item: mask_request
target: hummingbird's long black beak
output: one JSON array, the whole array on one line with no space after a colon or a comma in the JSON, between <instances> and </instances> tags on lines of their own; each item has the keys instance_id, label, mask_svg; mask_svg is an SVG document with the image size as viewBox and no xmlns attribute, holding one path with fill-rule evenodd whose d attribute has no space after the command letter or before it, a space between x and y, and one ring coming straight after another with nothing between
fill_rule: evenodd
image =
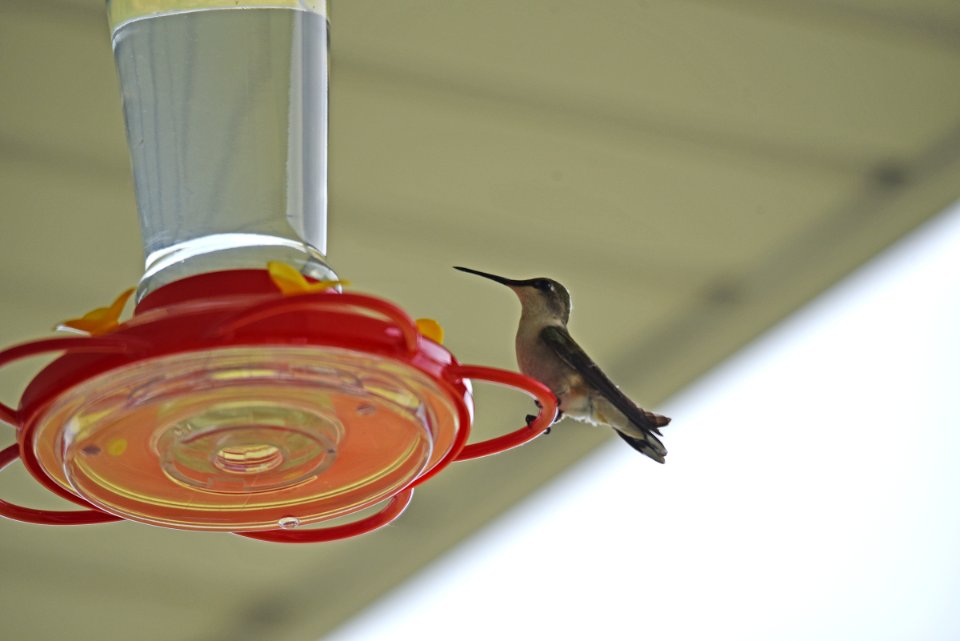
<instances>
[{"instance_id":1,"label":"hummingbird's long black beak","mask_svg":"<svg viewBox=\"0 0 960 641\"><path fill-rule=\"evenodd\" d=\"M454 266L454 269L465 272L481 276L511 287L522 286L529 283L527 281L515 280L468 268L459 266Z\"/></svg>"}]
</instances>

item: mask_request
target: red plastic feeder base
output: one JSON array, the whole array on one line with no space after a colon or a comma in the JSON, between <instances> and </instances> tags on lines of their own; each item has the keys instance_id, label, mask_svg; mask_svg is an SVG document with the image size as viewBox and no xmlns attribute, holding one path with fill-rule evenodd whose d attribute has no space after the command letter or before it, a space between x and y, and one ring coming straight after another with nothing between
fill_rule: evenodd
<instances>
[{"instance_id":1,"label":"red plastic feeder base","mask_svg":"<svg viewBox=\"0 0 960 641\"><path fill-rule=\"evenodd\" d=\"M86 508L72 513L35 510L0 501L0 515L26 522L61 525L97 523L125 519L180 529L228 531L266 541L309 542L339 539L370 531L393 521L411 501L413 489L452 462L497 453L530 441L548 428L557 410L556 399L544 385L514 372L459 364L448 350L421 335L409 315L393 304L371 296L331 291L291 296L279 294L266 271L246 270L198 275L161 288L142 300L132 319L103 336L50 338L0 351L0 365L36 354L63 352L27 386L17 410L0 405L0 417L18 429L18 444L0 452L0 469L19 456L29 471L51 491ZM486 380L518 389L537 399L542 408L535 422L496 439L468 445L473 410L470 379ZM309 527L379 505L371 516L336 525Z\"/></svg>"}]
</instances>

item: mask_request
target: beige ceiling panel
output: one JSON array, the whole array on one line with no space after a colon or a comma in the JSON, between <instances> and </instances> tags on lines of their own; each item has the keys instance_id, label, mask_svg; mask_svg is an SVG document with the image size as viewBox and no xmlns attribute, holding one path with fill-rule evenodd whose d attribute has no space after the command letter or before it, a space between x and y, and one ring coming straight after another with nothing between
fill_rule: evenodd
<instances>
[{"instance_id":1,"label":"beige ceiling panel","mask_svg":"<svg viewBox=\"0 0 960 641\"><path fill-rule=\"evenodd\" d=\"M354 199L333 213L348 220L355 208L393 220L399 207L410 236L435 240L438 235L449 236L449 242L474 243L474 233L500 235L502 240L491 252L528 248L566 260L597 255L625 257L623 262L660 264L667 285L688 284L705 270L735 271L749 265L769 243L777 244L845 196L847 174L808 170L636 134L628 130L605 130L577 120L539 119L502 111L452 95L445 100L398 89L378 98L379 84L358 82L363 74L342 74L336 105L352 105L335 111L338 124L333 149L333 190ZM375 189L369 188L371 175L379 175ZM400 221L387 222L392 234Z\"/></svg>"},{"instance_id":2,"label":"beige ceiling panel","mask_svg":"<svg viewBox=\"0 0 960 641\"><path fill-rule=\"evenodd\" d=\"M863 11L868 15L888 17L889 19L928 25L932 28L934 21L941 24L946 28L950 28L960 33L960 4L952 0L916 0L906 3L901 0L831 0L824 4Z\"/></svg>"},{"instance_id":3,"label":"beige ceiling panel","mask_svg":"<svg viewBox=\"0 0 960 641\"><path fill-rule=\"evenodd\" d=\"M0 589L5 594L29 591L37 597L18 603L17 615L13 620L7 618L4 633L8 638L44 640L89 638L110 639L136 639L140 641L166 641L173 639L208 638L223 626L221 620L200 599L193 603L170 603L169 598L148 592L151 582L145 581L135 584L114 582L107 592L98 589L105 576L101 567L87 566L87 575L79 572L66 576L58 574L34 570L45 558L31 558L33 566L10 564L5 558L5 565L17 573L5 572L0 581ZM168 586L168 594L185 594L172 582ZM95 620L91 622L91 613L95 613Z\"/></svg>"},{"instance_id":4,"label":"beige ceiling panel","mask_svg":"<svg viewBox=\"0 0 960 641\"><path fill-rule=\"evenodd\" d=\"M0 78L4 82L2 112L0 116L0 147L9 140L86 157L88 162L112 170L124 170L126 153L119 92L105 19L102 25L86 20L56 20L47 12L8 10L0 18Z\"/></svg>"},{"instance_id":5,"label":"beige ceiling panel","mask_svg":"<svg viewBox=\"0 0 960 641\"><path fill-rule=\"evenodd\" d=\"M783 19L797 19L817 23L821 26L831 25L865 33L877 37L893 38L917 45L956 48L960 45L960 6L952 0L723 0L724 4L736 9L777 14ZM692 0L698 2L710 2L713 0Z\"/></svg>"},{"instance_id":6,"label":"beige ceiling panel","mask_svg":"<svg viewBox=\"0 0 960 641\"><path fill-rule=\"evenodd\" d=\"M401 3L353 2L337 8L333 15L338 56L403 68L462 87L516 95L560 108L596 111L652 128L697 130L740 136L758 147L786 145L801 154L820 154L842 163L913 156L929 143L960 108L960 85L949 80L960 75L960 51L933 45L927 47L825 24L785 20L772 12L741 11L724 3L532 2L435 3L425 0Z\"/></svg>"},{"instance_id":7,"label":"beige ceiling panel","mask_svg":"<svg viewBox=\"0 0 960 641\"><path fill-rule=\"evenodd\" d=\"M59 168L0 154L0 191L3 195L3 233L0 237L0 269L4 275L0 288L5 300L14 299L23 301L54 300L67 312L66 306L87 305L73 311L78 312L107 303L99 299L104 295L108 297L134 284L142 272L142 257L137 219L131 189L124 181L93 173Z\"/></svg>"}]
</instances>

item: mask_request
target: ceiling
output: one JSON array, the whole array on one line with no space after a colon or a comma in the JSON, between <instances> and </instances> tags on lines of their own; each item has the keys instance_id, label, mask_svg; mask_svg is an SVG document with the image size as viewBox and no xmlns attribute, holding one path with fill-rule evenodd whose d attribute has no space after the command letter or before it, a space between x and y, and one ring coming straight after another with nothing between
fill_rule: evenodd
<instances>
[{"instance_id":1,"label":"ceiling","mask_svg":"<svg viewBox=\"0 0 960 641\"><path fill-rule=\"evenodd\" d=\"M566 283L576 301L571 330L631 396L656 405L960 195L960 6L951 0L743 0L549 1L349 0L332 5L332 92L330 150L330 261L357 289L388 297L418 316L437 317L448 330L447 345L465 362L513 368L512 341L519 305L507 291L450 269L455 263L516 277L548 275ZM577 460L609 435L565 422L548 437L500 457L459 464L424 486L396 525L356 540L286 548L219 534L186 533L128 524L59 529L0 522L0 612L9 638L95 640L126 638L202 641L318 638ZM141 276L142 258L118 92L102 3L97 0L3 0L0 4L0 297L5 309L0 342L7 344L43 336L56 322L107 302ZM476 432L489 435L517 426L529 406L503 390L479 388ZM61 506L13 467L2 474L2 498L42 507ZM36 362L0 369L0 397L12 404ZM668 429L683 430L682 416Z\"/></svg>"}]
</instances>

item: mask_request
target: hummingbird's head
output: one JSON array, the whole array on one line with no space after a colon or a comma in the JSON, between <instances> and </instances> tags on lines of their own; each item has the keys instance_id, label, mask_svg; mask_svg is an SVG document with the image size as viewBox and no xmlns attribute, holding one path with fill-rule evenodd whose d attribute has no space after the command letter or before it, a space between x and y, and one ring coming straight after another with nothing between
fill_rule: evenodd
<instances>
[{"instance_id":1,"label":"hummingbird's head","mask_svg":"<svg viewBox=\"0 0 960 641\"><path fill-rule=\"evenodd\" d=\"M523 315L529 318L541 319L545 321L559 321L565 326L568 322L572 305L569 293L563 285L555 280L543 277L521 280L515 280L459 266L455 269L487 278L508 286L515 292L520 300L523 310Z\"/></svg>"}]
</instances>

